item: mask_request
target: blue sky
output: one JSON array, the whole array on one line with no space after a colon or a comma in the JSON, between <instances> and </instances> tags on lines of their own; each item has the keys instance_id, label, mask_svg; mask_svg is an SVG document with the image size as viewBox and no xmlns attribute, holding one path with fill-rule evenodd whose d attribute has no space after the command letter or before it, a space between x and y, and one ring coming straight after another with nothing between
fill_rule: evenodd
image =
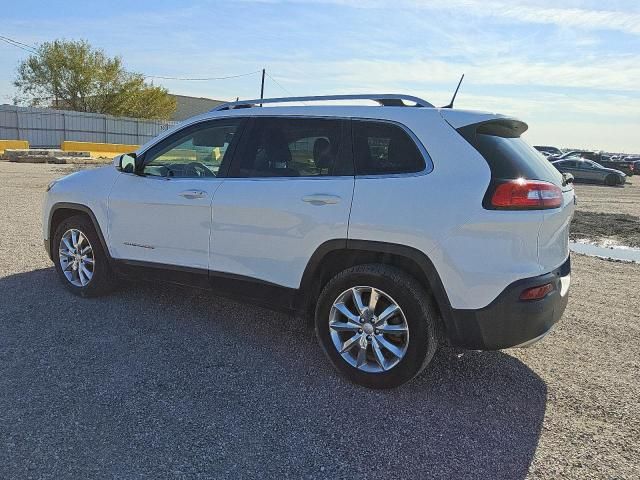
<instances>
[{"instance_id":1,"label":"blue sky","mask_svg":"<svg viewBox=\"0 0 640 480\"><path fill-rule=\"evenodd\" d=\"M111 55L122 55L127 69L145 74L178 77L224 76L257 71L264 66L273 79L266 77L266 96L371 92L402 92L420 96L437 105L447 104L461 72L467 74L456 104L458 108L480 109L515 115L529 123L529 142L640 153L640 0L555 0L394 0L299 0L173 1L153 0L95 2L62 0L55 2L21 1L4 4L0 34L27 44L36 44L57 38L86 39ZM203 82L153 79L174 93L224 99L259 97L259 74L233 79ZM0 103L10 103L15 93L11 84L17 64L28 53L0 42Z\"/></svg>"}]
</instances>

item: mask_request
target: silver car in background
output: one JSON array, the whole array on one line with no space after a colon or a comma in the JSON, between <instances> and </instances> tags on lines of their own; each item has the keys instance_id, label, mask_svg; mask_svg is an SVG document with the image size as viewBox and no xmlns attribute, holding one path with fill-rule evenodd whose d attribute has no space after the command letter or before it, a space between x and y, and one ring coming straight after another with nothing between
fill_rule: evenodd
<instances>
[{"instance_id":1,"label":"silver car in background","mask_svg":"<svg viewBox=\"0 0 640 480\"><path fill-rule=\"evenodd\" d=\"M574 157L551 162L561 173L570 173L576 181L596 183L603 183L610 186L621 185L626 182L626 176L622 171L604 167L596 162L586 159Z\"/></svg>"}]
</instances>

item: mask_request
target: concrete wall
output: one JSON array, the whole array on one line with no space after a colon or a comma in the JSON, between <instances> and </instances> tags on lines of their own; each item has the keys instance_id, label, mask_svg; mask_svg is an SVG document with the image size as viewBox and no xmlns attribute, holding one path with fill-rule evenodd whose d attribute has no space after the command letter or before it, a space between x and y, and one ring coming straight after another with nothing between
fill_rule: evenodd
<instances>
[{"instance_id":1,"label":"concrete wall","mask_svg":"<svg viewBox=\"0 0 640 480\"><path fill-rule=\"evenodd\" d=\"M147 120L71 111L0 105L0 139L13 140L27 140L32 148L59 148L63 141L77 141L103 143L130 144L141 145L178 122Z\"/></svg>"}]
</instances>

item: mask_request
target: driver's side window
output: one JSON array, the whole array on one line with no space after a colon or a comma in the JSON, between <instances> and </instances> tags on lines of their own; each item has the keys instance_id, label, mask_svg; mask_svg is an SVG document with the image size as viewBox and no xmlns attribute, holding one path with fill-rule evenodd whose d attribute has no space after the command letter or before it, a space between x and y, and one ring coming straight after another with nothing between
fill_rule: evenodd
<instances>
[{"instance_id":1,"label":"driver's side window","mask_svg":"<svg viewBox=\"0 0 640 480\"><path fill-rule=\"evenodd\" d=\"M178 133L157 147L152 147L145 159L144 174L151 176L186 178L214 177L218 175L220 167L238 129L239 122L235 120L221 122L207 123L193 127L187 128L184 134Z\"/></svg>"}]
</instances>

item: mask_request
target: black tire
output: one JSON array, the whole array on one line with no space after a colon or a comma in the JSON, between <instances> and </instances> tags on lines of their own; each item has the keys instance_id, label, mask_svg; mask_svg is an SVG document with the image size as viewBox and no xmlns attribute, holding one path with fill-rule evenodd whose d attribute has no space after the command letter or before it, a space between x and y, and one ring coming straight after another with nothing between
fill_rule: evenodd
<instances>
[{"instance_id":1,"label":"black tire","mask_svg":"<svg viewBox=\"0 0 640 480\"><path fill-rule=\"evenodd\" d=\"M384 389L397 387L414 378L429 364L438 346L437 314L429 295L415 279L398 268L379 264L368 264L349 268L336 275L322 289L315 311L315 329L318 340L325 353L335 368L352 382L369 388ZM409 330L409 339L404 356L395 366L383 372L371 373L360 370L346 361L334 346L329 327L330 312L334 302L344 291L356 286L369 286L380 290L390 296L398 305L404 314Z\"/></svg>"},{"instance_id":2,"label":"black tire","mask_svg":"<svg viewBox=\"0 0 640 480\"><path fill-rule=\"evenodd\" d=\"M605 184L608 186L614 186L618 184L618 179L616 176L616 175L611 174L606 177L605 178Z\"/></svg>"},{"instance_id":3,"label":"black tire","mask_svg":"<svg viewBox=\"0 0 640 480\"><path fill-rule=\"evenodd\" d=\"M57 226L53 237L52 250L52 255L56 270L65 287L71 292L76 295L84 297L93 297L103 295L110 292L113 288L115 284L114 276L109 264L107 256L104 251L102 245L91 220L86 215L77 215L64 220ZM75 229L80 231L88 240L92 247L94 263L93 268L93 275L89 282L84 286L77 286L70 282L64 274L58 252L63 235L70 229Z\"/></svg>"}]
</instances>

